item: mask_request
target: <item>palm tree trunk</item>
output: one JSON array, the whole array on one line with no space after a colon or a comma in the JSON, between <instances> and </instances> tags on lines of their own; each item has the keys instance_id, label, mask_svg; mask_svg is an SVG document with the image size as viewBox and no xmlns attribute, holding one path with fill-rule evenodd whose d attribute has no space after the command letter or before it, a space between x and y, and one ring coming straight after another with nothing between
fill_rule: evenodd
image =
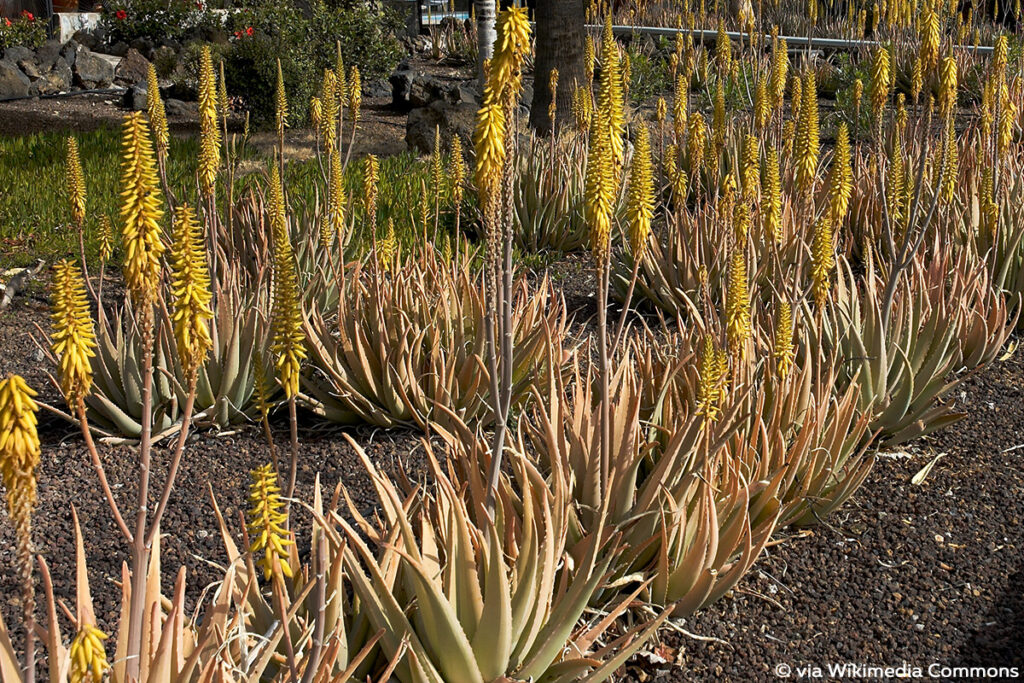
<instances>
[{"instance_id":1,"label":"palm tree trunk","mask_svg":"<svg viewBox=\"0 0 1024 683\"><path fill-rule=\"evenodd\" d=\"M531 126L543 135L550 134L551 124L548 113L551 97L548 85L551 69L558 69L559 75L556 98L558 126L571 119L572 96L577 86L584 85L585 0L536 0L536 51L535 72L536 76L530 120Z\"/></svg>"},{"instance_id":2,"label":"palm tree trunk","mask_svg":"<svg viewBox=\"0 0 1024 683\"><path fill-rule=\"evenodd\" d=\"M493 54L493 47L496 37L495 25L496 11L496 0L474 0L475 6L477 25L478 57L478 72L481 88L485 85L484 68L484 61L491 58Z\"/></svg>"}]
</instances>

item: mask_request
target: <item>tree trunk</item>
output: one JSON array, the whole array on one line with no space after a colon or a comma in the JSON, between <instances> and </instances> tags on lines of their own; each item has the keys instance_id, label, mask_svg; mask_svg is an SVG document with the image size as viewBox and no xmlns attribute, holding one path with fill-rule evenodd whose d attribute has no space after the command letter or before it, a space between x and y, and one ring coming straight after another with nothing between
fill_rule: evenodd
<instances>
[{"instance_id":1,"label":"tree trunk","mask_svg":"<svg viewBox=\"0 0 1024 683\"><path fill-rule=\"evenodd\" d=\"M484 67L484 61L492 57L494 43L496 39L495 23L496 11L496 0L474 0L477 24L478 58L478 72L481 89L485 84Z\"/></svg>"},{"instance_id":2,"label":"tree trunk","mask_svg":"<svg viewBox=\"0 0 1024 683\"><path fill-rule=\"evenodd\" d=\"M585 32L585 0L536 0L536 50L534 94L531 108L530 125L543 135L551 133L549 110L551 99L549 83L551 69L558 69L559 75L556 99L557 109L557 124L561 125L570 120L572 115L572 97L576 87L585 85L584 56Z\"/></svg>"}]
</instances>

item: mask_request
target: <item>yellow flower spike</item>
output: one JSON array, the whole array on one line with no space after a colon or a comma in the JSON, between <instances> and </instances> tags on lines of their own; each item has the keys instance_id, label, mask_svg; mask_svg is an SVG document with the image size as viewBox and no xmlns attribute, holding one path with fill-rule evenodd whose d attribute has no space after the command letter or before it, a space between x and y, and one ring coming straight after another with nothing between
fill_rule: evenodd
<instances>
[{"instance_id":1,"label":"yellow flower spike","mask_svg":"<svg viewBox=\"0 0 1024 683\"><path fill-rule=\"evenodd\" d=\"M360 72L354 64L350 70L347 87L348 91L348 104L350 111L350 115L354 125L359 124L361 113L362 91Z\"/></svg>"},{"instance_id":2,"label":"yellow flower spike","mask_svg":"<svg viewBox=\"0 0 1024 683\"><path fill-rule=\"evenodd\" d=\"M276 68L277 77L275 91L275 115L276 129L279 136L283 136L285 128L288 127L288 122L289 110L282 68L280 59L277 59Z\"/></svg>"},{"instance_id":3,"label":"yellow flower spike","mask_svg":"<svg viewBox=\"0 0 1024 683\"><path fill-rule=\"evenodd\" d=\"M678 145L670 144L665 149L662 161L662 165L664 176L673 182L678 173L677 160L679 153Z\"/></svg>"},{"instance_id":4,"label":"yellow flower spike","mask_svg":"<svg viewBox=\"0 0 1024 683\"><path fill-rule=\"evenodd\" d=\"M763 228L765 235L765 239L778 244L782 242L782 203L780 173L778 156L776 150L769 150L767 154L763 191L764 195L763 213L764 221Z\"/></svg>"},{"instance_id":5,"label":"yellow flower spike","mask_svg":"<svg viewBox=\"0 0 1024 683\"><path fill-rule=\"evenodd\" d=\"M84 683L88 680L92 683L100 683L104 674L110 667L102 641L109 637L93 625L85 624L78 632L72 642L70 649L71 670L70 675L70 683Z\"/></svg>"},{"instance_id":6,"label":"yellow flower spike","mask_svg":"<svg viewBox=\"0 0 1024 683\"><path fill-rule=\"evenodd\" d=\"M592 117L592 111L593 105L591 93L582 87L577 87L574 92L573 97L573 113L577 131L581 134L586 133L590 128Z\"/></svg>"},{"instance_id":7,"label":"yellow flower spike","mask_svg":"<svg viewBox=\"0 0 1024 683\"><path fill-rule=\"evenodd\" d=\"M109 217L105 215L100 217L99 232L99 239L100 243L99 252L99 256L101 263L105 263L109 261L113 253L114 246L113 241L113 229Z\"/></svg>"},{"instance_id":8,"label":"yellow flower spike","mask_svg":"<svg viewBox=\"0 0 1024 683\"><path fill-rule=\"evenodd\" d=\"M829 196L829 208L833 223L837 226L841 225L847 213L852 192L852 183L853 179L850 155L850 146L847 126L845 122L841 122L837 131L835 147L827 184Z\"/></svg>"},{"instance_id":9,"label":"yellow flower spike","mask_svg":"<svg viewBox=\"0 0 1024 683\"><path fill-rule=\"evenodd\" d=\"M598 114L595 118L607 128L609 134L607 140L608 148L616 173L623 163L625 148L624 144L625 122L623 112L624 97L622 89L619 50L612 30L611 13L608 13L603 33L601 49L601 64L602 70L598 93Z\"/></svg>"},{"instance_id":10,"label":"yellow flower spike","mask_svg":"<svg viewBox=\"0 0 1024 683\"><path fill-rule=\"evenodd\" d=\"M40 456L40 445L37 430L38 405L33 399L37 394L20 375L10 375L0 382L0 477L7 491L8 510L11 517L16 519L21 515L27 515L36 502L36 471Z\"/></svg>"},{"instance_id":11,"label":"yellow flower spike","mask_svg":"<svg viewBox=\"0 0 1024 683\"><path fill-rule=\"evenodd\" d=\"M664 97L659 97L656 107L656 120L659 126L663 126L667 118L667 104Z\"/></svg>"},{"instance_id":12,"label":"yellow flower spike","mask_svg":"<svg viewBox=\"0 0 1024 683\"><path fill-rule=\"evenodd\" d=\"M156 300L161 271L161 258L164 251L160 225L163 215L156 169L154 163L148 127L140 112L126 115L123 130L123 149L121 203L122 239L125 277L129 292L137 305L148 306Z\"/></svg>"},{"instance_id":13,"label":"yellow flower spike","mask_svg":"<svg viewBox=\"0 0 1024 683\"><path fill-rule=\"evenodd\" d=\"M744 199L751 201L757 201L760 185L759 143L757 138L753 134L748 134L745 139L743 148L742 181L742 195Z\"/></svg>"},{"instance_id":14,"label":"yellow flower spike","mask_svg":"<svg viewBox=\"0 0 1024 683\"><path fill-rule=\"evenodd\" d=\"M919 58L921 62L921 69L923 74L929 74L938 63L941 36L940 31L940 19L938 13L931 0L923 0L920 9L920 47Z\"/></svg>"},{"instance_id":15,"label":"yellow flower spike","mask_svg":"<svg viewBox=\"0 0 1024 683\"><path fill-rule=\"evenodd\" d=\"M375 154L365 156L363 167L363 204L367 220L375 232L377 221L378 191L379 177L379 161Z\"/></svg>"},{"instance_id":16,"label":"yellow flower spike","mask_svg":"<svg viewBox=\"0 0 1024 683\"><path fill-rule=\"evenodd\" d=\"M889 95L891 80L892 76L891 71L889 54L885 47L878 47L872 65L869 96L872 109L872 114L876 121L880 121Z\"/></svg>"},{"instance_id":17,"label":"yellow flower spike","mask_svg":"<svg viewBox=\"0 0 1024 683\"><path fill-rule=\"evenodd\" d=\"M706 422L713 422L718 419L721 409L720 402L724 394L722 386L724 375L723 370L722 357L716 348L712 335L704 335L703 346L699 355L697 398L697 413L703 417Z\"/></svg>"},{"instance_id":18,"label":"yellow flower spike","mask_svg":"<svg viewBox=\"0 0 1024 683\"><path fill-rule=\"evenodd\" d=\"M754 99L754 108L755 126L759 131L763 131L767 126L771 110L771 105L769 98L766 78L762 75L758 80L756 85Z\"/></svg>"},{"instance_id":19,"label":"yellow flower spike","mask_svg":"<svg viewBox=\"0 0 1024 683\"><path fill-rule=\"evenodd\" d=\"M90 359L95 356L94 350L96 346L94 328L82 274L78 266L64 259L55 265L52 290L53 299L51 316L53 332L51 350L58 360L61 388L68 406L74 406L78 398L83 398L88 395L92 382L92 371Z\"/></svg>"},{"instance_id":20,"label":"yellow flower spike","mask_svg":"<svg viewBox=\"0 0 1024 683\"><path fill-rule=\"evenodd\" d=\"M253 555L263 552L257 566L263 569L264 579L269 580L273 574L276 559L284 576L292 577L292 569L289 564L287 548L294 543L288 536L286 515L282 510L284 503L281 499L281 490L278 483L278 477L270 463L250 472L251 480L248 502L247 518L251 543L249 550Z\"/></svg>"},{"instance_id":21,"label":"yellow flower spike","mask_svg":"<svg viewBox=\"0 0 1024 683\"><path fill-rule=\"evenodd\" d=\"M835 261L832 226L828 217L824 215L815 222L812 240L812 262L811 267L813 296L816 304L819 308L823 308L828 299L831 287L831 274L835 267Z\"/></svg>"},{"instance_id":22,"label":"yellow flower spike","mask_svg":"<svg viewBox=\"0 0 1024 683\"><path fill-rule=\"evenodd\" d=\"M918 103L923 86L922 60L919 57L914 60L911 76L911 99L914 104Z\"/></svg>"},{"instance_id":23,"label":"yellow flower spike","mask_svg":"<svg viewBox=\"0 0 1024 683\"><path fill-rule=\"evenodd\" d=\"M743 243L738 243L734 248L730 260L728 275L728 284L726 292L726 315L727 335L731 349L742 357L745 343L751 334L751 314L749 284Z\"/></svg>"},{"instance_id":24,"label":"yellow flower spike","mask_svg":"<svg viewBox=\"0 0 1024 683\"><path fill-rule=\"evenodd\" d=\"M73 137L67 137L66 181L71 212L73 221L78 228L83 227L86 216L86 189L77 140Z\"/></svg>"},{"instance_id":25,"label":"yellow flower spike","mask_svg":"<svg viewBox=\"0 0 1024 683\"><path fill-rule=\"evenodd\" d=\"M629 246L634 258L642 258L647 246L655 205L652 161L651 154L649 132L646 125L641 124L637 131L627 199L627 217L629 228Z\"/></svg>"},{"instance_id":26,"label":"yellow flower spike","mask_svg":"<svg viewBox=\"0 0 1024 683\"><path fill-rule=\"evenodd\" d=\"M218 88L217 93L217 97L218 113L221 118L226 120L229 114L230 108L230 104L226 87L226 79L224 69L224 61L221 59L218 65L219 73L217 81Z\"/></svg>"},{"instance_id":27,"label":"yellow flower spike","mask_svg":"<svg viewBox=\"0 0 1024 683\"><path fill-rule=\"evenodd\" d=\"M198 171L200 183L203 193L208 195L213 193L220 164L220 132L217 120L217 95L216 80L209 45L204 45L200 52L199 73L199 93L200 149Z\"/></svg>"},{"instance_id":28,"label":"yellow flower spike","mask_svg":"<svg viewBox=\"0 0 1024 683\"><path fill-rule=\"evenodd\" d=\"M486 89L484 103L478 112L473 138L476 155L474 181L480 196L482 207L488 207L497 197L505 162L505 116L503 107L497 99L497 94L489 85Z\"/></svg>"},{"instance_id":29,"label":"yellow flower spike","mask_svg":"<svg viewBox=\"0 0 1024 683\"><path fill-rule=\"evenodd\" d=\"M726 135L726 110L725 89L724 80L720 79L717 83L713 105L712 136L716 150L721 149L724 144Z\"/></svg>"},{"instance_id":30,"label":"yellow flower spike","mask_svg":"<svg viewBox=\"0 0 1024 683\"><path fill-rule=\"evenodd\" d=\"M376 256L376 262L379 267L386 271L390 271L400 253L400 246L397 237L394 225L394 219L389 217L387 227L384 236L377 241Z\"/></svg>"},{"instance_id":31,"label":"yellow flower spike","mask_svg":"<svg viewBox=\"0 0 1024 683\"><path fill-rule=\"evenodd\" d=\"M327 220L322 223L321 234L321 243L325 248L330 246L336 238L340 241L344 231L345 219L345 214L347 199L344 188L344 177L340 150L335 148L329 156L328 213Z\"/></svg>"},{"instance_id":32,"label":"yellow flower spike","mask_svg":"<svg viewBox=\"0 0 1024 683\"><path fill-rule=\"evenodd\" d=\"M150 62L147 74L147 114L152 132L153 141L159 155L165 155L169 144L169 133L164 104L160 94L159 85L155 66Z\"/></svg>"},{"instance_id":33,"label":"yellow flower spike","mask_svg":"<svg viewBox=\"0 0 1024 683\"><path fill-rule=\"evenodd\" d=\"M329 155L336 145L338 113L338 85L335 73L329 69L325 69L321 86L320 103L321 109L319 130L321 139L324 145L325 153Z\"/></svg>"},{"instance_id":34,"label":"yellow flower spike","mask_svg":"<svg viewBox=\"0 0 1024 683\"><path fill-rule=\"evenodd\" d=\"M270 176L270 226L274 243L273 256L273 281L272 340L271 349L275 355L279 380L287 398L291 399L298 394L301 361L306 358L305 337L302 328L302 314L298 280L293 250L288 232L283 190L276 164L272 164Z\"/></svg>"},{"instance_id":35,"label":"yellow flower spike","mask_svg":"<svg viewBox=\"0 0 1024 683\"><path fill-rule=\"evenodd\" d=\"M886 175L886 202L892 223L896 226L902 225L905 217L903 213L905 176L904 160L900 149L894 149L890 157Z\"/></svg>"},{"instance_id":36,"label":"yellow flower spike","mask_svg":"<svg viewBox=\"0 0 1024 683\"><path fill-rule=\"evenodd\" d=\"M715 48L715 62L720 74L726 74L731 71L732 59L731 41L726 32L724 20L719 18Z\"/></svg>"},{"instance_id":37,"label":"yellow flower spike","mask_svg":"<svg viewBox=\"0 0 1024 683\"><path fill-rule=\"evenodd\" d=\"M791 307L788 301L783 300L779 302L775 324L773 356L776 366L776 373L780 380L784 380L789 374L794 362L795 354L793 339L793 324Z\"/></svg>"},{"instance_id":38,"label":"yellow flower spike","mask_svg":"<svg viewBox=\"0 0 1024 683\"><path fill-rule=\"evenodd\" d=\"M493 55L487 75L487 85L494 89L496 97L495 101L510 108L517 100L522 89L522 69L527 55L530 49L530 26L526 8L511 7L499 13L496 22L496 38Z\"/></svg>"},{"instance_id":39,"label":"yellow flower spike","mask_svg":"<svg viewBox=\"0 0 1024 683\"><path fill-rule=\"evenodd\" d=\"M449 172L451 180L452 190L452 201L455 206L461 205L463 198L466 167L462 145L461 137L457 134L452 137L450 149L450 165Z\"/></svg>"},{"instance_id":40,"label":"yellow flower spike","mask_svg":"<svg viewBox=\"0 0 1024 683\"><path fill-rule=\"evenodd\" d=\"M705 146L707 141L706 134L706 129L703 116L700 112L696 112L690 117L689 122L687 142L687 153L689 161L689 173L690 177L696 179L703 166Z\"/></svg>"},{"instance_id":41,"label":"yellow flower spike","mask_svg":"<svg viewBox=\"0 0 1024 683\"><path fill-rule=\"evenodd\" d=\"M313 124L313 128L319 130L321 124L323 113L321 100L317 95L310 98L310 108L309 106L311 122Z\"/></svg>"},{"instance_id":42,"label":"yellow flower spike","mask_svg":"<svg viewBox=\"0 0 1024 683\"><path fill-rule=\"evenodd\" d=\"M191 378L205 361L212 344L208 321L213 318L212 301L204 235L192 208L183 204L175 210L170 256L172 309L172 321L175 341L182 366Z\"/></svg>"},{"instance_id":43,"label":"yellow flower spike","mask_svg":"<svg viewBox=\"0 0 1024 683\"><path fill-rule=\"evenodd\" d=\"M957 64L954 58L951 56L945 58L942 62L940 73L940 112L944 119L950 119L956 107L958 84Z\"/></svg>"},{"instance_id":44,"label":"yellow flower spike","mask_svg":"<svg viewBox=\"0 0 1024 683\"><path fill-rule=\"evenodd\" d=\"M784 38L776 43L776 49L772 57L771 84L771 91L773 108L781 111L784 101L786 85L788 81L788 76L789 62L787 41Z\"/></svg>"},{"instance_id":45,"label":"yellow flower spike","mask_svg":"<svg viewBox=\"0 0 1024 683\"><path fill-rule=\"evenodd\" d=\"M591 132L586 164L585 187L585 210L587 223L590 233L590 247L596 263L603 264L607 261L610 251L610 240L615 197L614 159L609 139L610 129L600 121L600 117L595 117Z\"/></svg>"},{"instance_id":46,"label":"yellow flower spike","mask_svg":"<svg viewBox=\"0 0 1024 683\"><path fill-rule=\"evenodd\" d=\"M439 127L435 127L434 147L431 156L431 188L435 200L439 201L444 188L445 175Z\"/></svg>"},{"instance_id":47,"label":"yellow flower spike","mask_svg":"<svg viewBox=\"0 0 1024 683\"><path fill-rule=\"evenodd\" d=\"M553 68L549 73L549 78L548 87L550 100L549 104L548 113L550 124L552 128L552 133L554 132L557 115L557 96L559 77L559 72L557 68Z\"/></svg>"},{"instance_id":48,"label":"yellow flower spike","mask_svg":"<svg viewBox=\"0 0 1024 683\"><path fill-rule=\"evenodd\" d=\"M943 165L945 174L943 180L940 196L943 202L948 203L952 201L956 188L959 171L959 153L952 119L947 121L945 136L945 144Z\"/></svg>"},{"instance_id":49,"label":"yellow flower spike","mask_svg":"<svg viewBox=\"0 0 1024 683\"><path fill-rule=\"evenodd\" d=\"M687 127L687 116L688 90L684 76L679 76L677 80L675 94L673 114L674 118L674 130L677 141L681 142L685 135Z\"/></svg>"},{"instance_id":50,"label":"yellow flower spike","mask_svg":"<svg viewBox=\"0 0 1024 683\"><path fill-rule=\"evenodd\" d=\"M791 115L791 119L795 121L799 120L803 98L802 93L802 81L798 75L793 75L790 81Z\"/></svg>"},{"instance_id":51,"label":"yellow flower spike","mask_svg":"<svg viewBox=\"0 0 1024 683\"><path fill-rule=\"evenodd\" d=\"M819 122L817 93L814 72L810 69L804 77L802 89L802 102L796 132L795 162L796 180L799 191L808 195L812 192L817 171L819 152Z\"/></svg>"},{"instance_id":52,"label":"yellow flower spike","mask_svg":"<svg viewBox=\"0 0 1024 683\"><path fill-rule=\"evenodd\" d=\"M862 79L858 78L854 81L852 99L855 112L855 121L859 120L861 105L863 94L863 84Z\"/></svg>"}]
</instances>

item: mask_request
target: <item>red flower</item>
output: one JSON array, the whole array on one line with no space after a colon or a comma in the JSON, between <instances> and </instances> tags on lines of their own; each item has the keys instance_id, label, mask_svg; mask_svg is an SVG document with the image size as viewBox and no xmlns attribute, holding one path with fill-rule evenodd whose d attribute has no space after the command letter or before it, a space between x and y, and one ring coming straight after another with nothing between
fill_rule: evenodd
<instances>
[{"instance_id":1,"label":"red flower","mask_svg":"<svg viewBox=\"0 0 1024 683\"><path fill-rule=\"evenodd\" d=\"M35 19L34 15L32 13L27 10L22 10L21 15L21 16L25 17L28 21L34 21Z\"/></svg>"},{"instance_id":2,"label":"red flower","mask_svg":"<svg viewBox=\"0 0 1024 683\"><path fill-rule=\"evenodd\" d=\"M8 27L12 26L12 22L7 18L5 18L4 21L5 21L5 25Z\"/></svg>"},{"instance_id":3,"label":"red flower","mask_svg":"<svg viewBox=\"0 0 1024 683\"><path fill-rule=\"evenodd\" d=\"M124 10L118 10L115 14L115 15L118 20L125 20L127 17L127 12Z\"/></svg>"},{"instance_id":4,"label":"red flower","mask_svg":"<svg viewBox=\"0 0 1024 683\"><path fill-rule=\"evenodd\" d=\"M241 31L236 31L235 30L234 35L236 39L240 39L242 35Z\"/></svg>"},{"instance_id":5,"label":"red flower","mask_svg":"<svg viewBox=\"0 0 1024 683\"><path fill-rule=\"evenodd\" d=\"M246 29L246 35L251 37L254 33L254 29L251 26Z\"/></svg>"}]
</instances>

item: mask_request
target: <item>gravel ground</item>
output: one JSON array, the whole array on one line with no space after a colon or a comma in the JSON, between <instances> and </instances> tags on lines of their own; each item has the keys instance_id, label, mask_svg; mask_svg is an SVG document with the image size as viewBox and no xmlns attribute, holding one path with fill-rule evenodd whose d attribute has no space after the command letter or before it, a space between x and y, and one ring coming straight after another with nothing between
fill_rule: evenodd
<instances>
[{"instance_id":1,"label":"gravel ground","mask_svg":"<svg viewBox=\"0 0 1024 683\"><path fill-rule=\"evenodd\" d=\"M865 486L841 512L810 532L769 549L732 595L678 626L689 634L667 630L652 648L656 655L630 664L623 673L625 680L776 680L776 667L822 666L847 662L875 666L930 666L1024 666L1024 573L1021 554L1024 477L1020 465L1024 405L1024 363L1019 354L963 382L954 398L970 417L899 454L882 457ZM94 483L82 442L67 424L44 414L40 429L44 444L39 480L40 502L35 519L35 542L52 567L58 597L73 598L73 541L70 502L78 509L89 549L90 577L101 627L109 628L116 616L119 593L113 582L127 554ZM269 460L268 450L255 428L228 435L198 434L191 440L163 527L164 567L187 566L191 601L221 574L216 565L225 559L210 513L210 488L234 529L244 502L248 471ZM48 309L42 285L28 290L0 320L0 376L21 372L47 403L60 404L30 337L36 324L48 325ZM351 450L336 431L316 429L300 432L299 496L308 498L316 476L330 489L343 480L361 503L370 506L373 494ZM352 432L375 461L386 467L403 460L416 470L421 439L414 433L363 429ZM589 281L586 269L572 259L560 264L554 277L582 329L588 327L595 303L583 293ZM17 612L12 533L3 506L0 515L0 607L9 624ZM134 455L128 447L104 447L101 452L118 499L133 501ZM933 458L942 455L923 484L913 487L908 480ZM155 482L162 482L166 453L155 453ZM288 440L285 423L274 425L279 446ZM950 673L941 680L973 680Z\"/></svg>"}]
</instances>

